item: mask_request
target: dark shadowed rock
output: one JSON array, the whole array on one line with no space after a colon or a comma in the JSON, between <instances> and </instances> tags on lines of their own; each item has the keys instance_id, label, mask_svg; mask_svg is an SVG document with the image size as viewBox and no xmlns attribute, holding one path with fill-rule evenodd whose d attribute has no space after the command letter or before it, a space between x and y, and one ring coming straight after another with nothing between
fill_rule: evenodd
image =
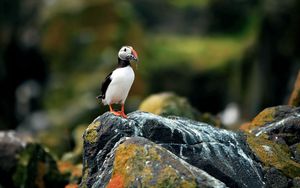
<instances>
[{"instance_id":1,"label":"dark shadowed rock","mask_svg":"<svg viewBox=\"0 0 300 188\"><path fill-rule=\"evenodd\" d=\"M296 162L300 164L300 143L296 143L298 144L295 144L291 146L290 147L291 153L292 151L293 158Z\"/></svg>"},{"instance_id":2,"label":"dark shadowed rock","mask_svg":"<svg viewBox=\"0 0 300 188\"><path fill-rule=\"evenodd\" d=\"M292 186L293 188L297 188L300 187L300 177L297 177L293 179L292 183L293 185Z\"/></svg>"},{"instance_id":3,"label":"dark shadowed rock","mask_svg":"<svg viewBox=\"0 0 300 188\"><path fill-rule=\"evenodd\" d=\"M264 177L266 181L267 186L273 188L284 188L288 187L288 182L289 184L288 178L283 175L285 174L283 174L275 168L271 167L273 168L267 168L265 173Z\"/></svg>"},{"instance_id":4,"label":"dark shadowed rock","mask_svg":"<svg viewBox=\"0 0 300 188\"><path fill-rule=\"evenodd\" d=\"M155 143L155 148L162 146L190 165L199 170L201 169L230 187L264 187L261 166L253 160L251 152L247 146L243 135L216 128L206 124L182 118L174 117L165 118L148 113L138 112L129 113L129 119L124 119L115 116L109 113L106 113L94 120L92 124L87 129L84 134L83 177L81 187L92 187L99 178L100 174L106 169L113 171L114 169L112 163L106 162L111 156L115 154L114 148L119 141L125 137L134 137L136 136L143 137ZM111 176L107 176L102 180L107 183L111 180Z\"/></svg>"}]
</instances>

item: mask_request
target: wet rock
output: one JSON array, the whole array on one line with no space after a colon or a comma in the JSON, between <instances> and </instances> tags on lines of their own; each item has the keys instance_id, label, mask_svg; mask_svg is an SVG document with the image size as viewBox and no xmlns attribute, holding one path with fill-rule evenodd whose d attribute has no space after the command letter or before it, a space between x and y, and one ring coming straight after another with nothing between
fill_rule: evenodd
<instances>
[{"instance_id":1,"label":"wet rock","mask_svg":"<svg viewBox=\"0 0 300 188\"><path fill-rule=\"evenodd\" d=\"M184 117L204 122L208 123L217 127L222 127L221 120L216 117L208 113L204 113L202 114L194 108L191 105L186 98L178 96L173 93L167 92L162 93L154 94L145 99L141 104L139 108L139 110L146 112L149 112L158 115L165 116L165 117L173 115L173 116L177 116Z\"/></svg>"},{"instance_id":2,"label":"wet rock","mask_svg":"<svg viewBox=\"0 0 300 188\"><path fill-rule=\"evenodd\" d=\"M146 139L139 137L133 137L131 138L125 138L120 140L112 150L113 152L109 153L102 167L99 171L101 172L97 177L96 181L93 185L93 187L104 187L107 183L107 187L143 187L147 186L164 187L226 187L225 184L214 178L205 172L187 163L162 147Z\"/></svg>"},{"instance_id":3,"label":"wet rock","mask_svg":"<svg viewBox=\"0 0 300 188\"><path fill-rule=\"evenodd\" d=\"M276 188L284 188L288 187L289 181L287 177L286 177L279 171L275 168L267 168L264 177L265 178L267 187Z\"/></svg>"},{"instance_id":4,"label":"wet rock","mask_svg":"<svg viewBox=\"0 0 300 188\"><path fill-rule=\"evenodd\" d=\"M297 78L295 82L294 88L290 97L289 100L288 104L294 106L300 106L300 72L299 70Z\"/></svg>"},{"instance_id":5,"label":"wet rock","mask_svg":"<svg viewBox=\"0 0 300 188\"><path fill-rule=\"evenodd\" d=\"M101 175L100 169L112 168L112 162L108 164L108 160L115 152L113 149L120 140L125 137L133 137L137 136L145 138L156 144L155 147L162 146L195 168L203 170L230 187L260 187L264 186L261 167L253 158L252 154L245 141L243 135L220 129L211 126L207 124L198 122L183 118L175 117L174 116L167 118L148 113L138 112L129 113L129 119L124 119L115 116L110 113L106 113L94 120L89 126L84 134L83 176L81 187L92 187ZM108 182L110 178L106 176L103 180ZM116 180L121 181L120 177Z\"/></svg>"}]
</instances>

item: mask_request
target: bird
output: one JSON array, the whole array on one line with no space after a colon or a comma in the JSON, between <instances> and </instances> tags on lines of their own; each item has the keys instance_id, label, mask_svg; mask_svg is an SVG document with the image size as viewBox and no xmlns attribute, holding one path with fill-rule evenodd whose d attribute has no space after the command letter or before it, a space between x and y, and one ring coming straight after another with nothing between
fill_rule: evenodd
<instances>
[{"instance_id":1,"label":"bird","mask_svg":"<svg viewBox=\"0 0 300 188\"><path fill-rule=\"evenodd\" d=\"M125 114L124 105L129 92L134 80L135 75L130 63L133 61L138 63L138 55L136 51L130 46L122 46L118 53L118 64L117 68L110 73L106 77L102 83L101 88L101 94L97 98L101 100L104 105L109 105L110 112L117 116L120 116L127 119L127 115ZM113 109L112 104L121 104L121 111L116 111Z\"/></svg>"}]
</instances>

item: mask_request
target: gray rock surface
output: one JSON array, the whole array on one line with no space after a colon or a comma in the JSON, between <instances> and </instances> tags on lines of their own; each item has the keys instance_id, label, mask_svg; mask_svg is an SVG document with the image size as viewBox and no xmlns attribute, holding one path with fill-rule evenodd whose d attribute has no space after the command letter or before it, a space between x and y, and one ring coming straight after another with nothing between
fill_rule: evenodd
<instances>
[{"instance_id":1,"label":"gray rock surface","mask_svg":"<svg viewBox=\"0 0 300 188\"><path fill-rule=\"evenodd\" d=\"M124 137L143 137L160 146L165 148L195 168L203 170L229 187L264 187L262 171L261 167L254 159L250 150L245 142L243 135L221 129L216 128L204 123L194 121L187 119L175 117L166 118L148 113L140 112L134 112L130 114L128 119L124 119L115 116L110 113L106 113L96 118L84 133L84 144L83 169L84 177L80 186L92 187L95 183L100 172L99 169L103 168L104 163L117 143ZM105 167L113 171L111 164Z\"/></svg>"}]
</instances>

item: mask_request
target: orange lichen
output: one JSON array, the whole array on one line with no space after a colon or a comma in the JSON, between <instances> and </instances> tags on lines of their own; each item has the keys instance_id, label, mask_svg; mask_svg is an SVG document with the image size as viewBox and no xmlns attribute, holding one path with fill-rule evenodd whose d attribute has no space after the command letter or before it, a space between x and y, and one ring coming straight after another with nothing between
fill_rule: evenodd
<instances>
[{"instance_id":1,"label":"orange lichen","mask_svg":"<svg viewBox=\"0 0 300 188\"><path fill-rule=\"evenodd\" d=\"M64 187L66 188L78 188L78 185L76 184L69 184Z\"/></svg>"},{"instance_id":2,"label":"orange lichen","mask_svg":"<svg viewBox=\"0 0 300 188\"><path fill-rule=\"evenodd\" d=\"M58 161L58 168L60 172L60 173L64 174L69 173L71 173L71 176L80 177L82 176L82 169L81 165L73 165L72 163L64 161Z\"/></svg>"},{"instance_id":3,"label":"orange lichen","mask_svg":"<svg viewBox=\"0 0 300 188\"><path fill-rule=\"evenodd\" d=\"M124 179L122 175L118 174L114 174L109 183L107 186L107 188L124 188Z\"/></svg>"}]
</instances>

